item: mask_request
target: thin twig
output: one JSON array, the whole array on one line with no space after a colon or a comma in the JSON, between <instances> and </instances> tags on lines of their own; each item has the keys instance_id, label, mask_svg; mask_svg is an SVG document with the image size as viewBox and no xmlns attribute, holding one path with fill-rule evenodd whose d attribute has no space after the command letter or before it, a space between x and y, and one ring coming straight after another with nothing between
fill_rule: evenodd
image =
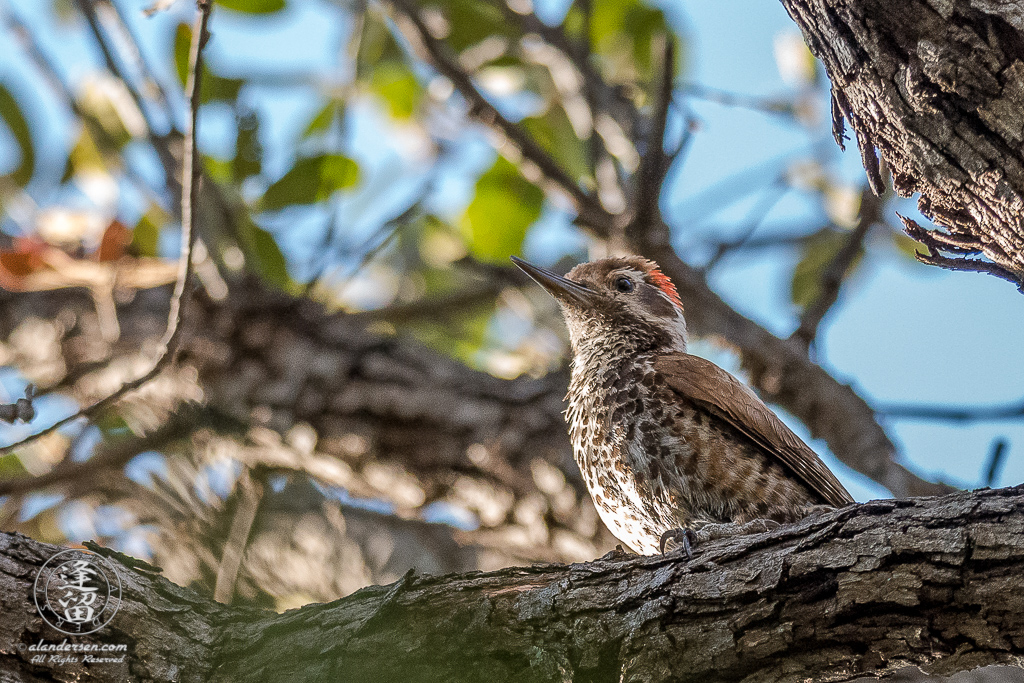
<instances>
[{"instance_id":1,"label":"thin twig","mask_svg":"<svg viewBox=\"0 0 1024 683\"><path fill-rule=\"evenodd\" d=\"M102 53L107 69L123 82L132 99L145 121L147 132L152 134L155 130L145 99L136 87L128 72L101 25L99 16L96 11L95 0L76 0L77 5L86 19L90 29Z\"/></svg>"},{"instance_id":2,"label":"thin twig","mask_svg":"<svg viewBox=\"0 0 1024 683\"><path fill-rule=\"evenodd\" d=\"M860 215L858 223L843 245L822 272L819 295L806 308L797 328L789 339L800 344L805 350L809 349L816 336L821 322L837 300L844 280L863 248L863 243L868 231L881 219L881 203L869 188L864 188L861 196Z\"/></svg>"},{"instance_id":3,"label":"thin twig","mask_svg":"<svg viewBox=\"0 0 1024 683\"><path fill-rule=\"evenodd\" d=\"M99 444L94 455L86 460L65 459L47 472L33 476L22 476L0 481L0 496L17 495L71 482L79 482L121 469L134 457L140 453L160 449L172 442L187 436L193 430L201 426L220 426L215 415L204 409L186 406L174 414L165 424L153 431L141 436L130 436Z\"/></svg>"},{"instance_id":4,"label":"thin twig","mask_svg":"<svg viewBox=\"0 0 1024 683\"><path fill-rule=\"evenodd\" d=\"M1018 273L990 261L967 258L965 256L981 252L971 241L958 238L958 236L927 230L910 218L897 214L904 226L906 233L912 238L924 244L929 250L930 254L914 253L917 260L925 264L938 266L949 270L986 273L1015 284L1019 290L1024 294L1024 274ZM966 255L959 258L942 256L939 251Z\"/></svg>"},{"instance_id":5,"label":"thin twig","mask_svg":"<svg viewBox=\"0 0 1024 683\"><path fill-rule=\"evenodd\" d=\"M744 247L770 212L781 199L786 195L788 188L780 179L778 183L772 187L770 192L762 197L752 208L743 221L744 227L736 238L718 243L714 254L700 270L707 273L714 269L725 256L734 251Z\"/></svg>"},{"instance_id":6,"label":"thin twig","mask_svg":"<svg viewBox=\"0 0 1024 683\"><path fill-rule=\"evenodd\" d=\"M233 598L240 568L265 489L263 472L266 468L258 467L254 471L244 470L236 483L236 506L228 537L223 547L221 560L217 571L213 599L223 604L230 604Z\"/></svg>"},{"instance_id":7,"label":"thin twig","mask_svg":"<svg viewBox=\"0 0 1024 683\"><path fill-rule=\"evenodd\" d=\"M993 443L986 469L986 476L984 484L987 487L991 487L997 480L1000 472L1005 461L1006 451L1009 443L1003 438L997 438Z\"/></svg>"},{"instance_id":8,"label":"thin twig","mask_svg":"<svg viewBox=\"0 0 1024 683\"><path fill-rule=\"evenodd\" d=\"M467 100L475 117L484 123L500 132L518 149L519 153L537 167L546 179L567 196L582 222L606 229L615 222L615 217L607 212L596 198L583 190L569 174L522 128L502 115L486 98L473 82L470 76L453 57L444 43L433 36L421 17L417 7L407 0L390 0L390 4L405 18L415 33L406 37L422 47L423 55L439 72L450 80L454 86Z\"/></svg>"},{"instance_id":9,"label":"thin twig","mask_svg":"<svg viewBox=\"0 0 1024 683\"><path fill-rule=\"evenodd\" d=\"M142 49L139 38L121 10L119 0L108 0L114 12L116 18L131 51L131 56L135 62L137 70L146 83L152 87L160 103L170 111L170 107L168 93L156 76L155 71Z\"/></svg>"},{"instance_id":10,"label":"thin twig","mask_svg":"<svg viewBox=\"0 0 1024 683\"><path fill-rule=\"evenodd\" d=\"M141 376L124 384L114 392L69 416L54 423L45 429L15 443L0 448L0 454L12 451L81 418L90 418L128 393L141 387L161 372L167 364L173 360L180 338L184 294L191 280L192 270L192 255L195 239L196 200L198 196L199 163L195 153L196 141L196 130L200 100L200 80L198 76L202 67L202 50L208 36L207 25L212 7L212 0L197 0L198 12L190 50L190 66L186 90L190 105L189 129L184 138L182 174L182 225L178 275L171 298L167 326L157 357L150 370Z\"/></svg>"},{"instance_id":11,"label":"thin twig","mask_svg":"<svg viewBox=\"0 0 1024 683\"><path fill-rule=\"evenodd\" d=\"M725 106L749 109L763 113L782 116L791 120L796 118L795 106L790 100L783 98L761 98L754 96L734 93L693 83L682 85L681 91L684 95L691 98L718 104Z\"/></svg>"},{"instance_id":12,"label":"thin twig","mask_svg":"<svg viewBox=\"0 0 1024 683\"><path fill-rule=\"evenodd\" d=\"M962 423L989 421L1016 420L1024 417L1024 401L1002 405L974 407L930 405L884 405L874 407L876 414L889 418L917 420L944 421Z\"/></svg>"},{"instance_id":13,"label":"thin twig","mask_svg":"<svg viewBox=\"0 0 1024 683\"><path fill-rule=\"evenodd\" d=\"M678 160L685 158L686 153L689 149L695 133L700 129L700 121L685 105L680 107L683 119L682 124L682 132L678 141L672 150L667 153L667 165L671 166ZM679 106L678 101L673 97L673 102Z\"/></svg>"}]
</instances>

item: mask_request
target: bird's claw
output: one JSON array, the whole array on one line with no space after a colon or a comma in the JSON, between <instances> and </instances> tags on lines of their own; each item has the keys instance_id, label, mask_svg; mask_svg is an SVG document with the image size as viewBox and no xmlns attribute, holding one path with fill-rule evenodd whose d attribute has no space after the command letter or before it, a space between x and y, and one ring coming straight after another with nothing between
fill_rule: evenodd
<instances>
[{"instance_id":1,"label":"bird's claw","mask_svg":"<svg viewBox=\"0 0 1024 683\"><path fill-rule=\"evenodd\" d=\"M661 536L659 545L661 553L665 555L667 543L670 541L682 547L688 559L693 559L693 547L697 541L696 536L692 530L685 528L676 528L665 531Z\"/></svg>"},{"instance_id":2,"label":"bird's claw","mask_svg":"<svg viewBox=\"0 0 1024 683\"><path fill-rule=\"evenodd\" d=\"M735 523L731 522L703 524L697 531L687 528L681 528L669 529L662 534L659 545L661 553L665 554L667 545L671 541L677 546L682 546L688 558L693 559L693 549L697 544L734 536L766 532L774 530L780 526L779 522L768 519L756 519L743 523Z\"/></svg>"}]
</instances>

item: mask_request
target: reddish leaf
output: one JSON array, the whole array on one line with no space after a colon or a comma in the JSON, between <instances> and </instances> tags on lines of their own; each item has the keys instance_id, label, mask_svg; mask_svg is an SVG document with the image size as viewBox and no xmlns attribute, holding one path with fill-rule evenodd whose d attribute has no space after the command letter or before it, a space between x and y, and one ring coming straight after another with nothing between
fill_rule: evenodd
<instances>
[{"instance_id":1,"label":"reddish leaf","mask_svg":"<svg viewBox=\"0 0 1024 683\"><path fill-rule=\"evenodd\" d=\"M97 254L98 260L101 262L113 261L119 259L125 255L127 247L132 243L132 231L119 221L115 219L107 228L104 233Z\"/></svg>"},{"instance_id":2,"label":"reddish leaf","mask_svg":"<svg viewBox=\"0 0 1024 683\"><path fill-rule=\"evenodd\" d=\"M13 250L0 251L0 287L10 291L21 291L23 279L37 271L48 267L42 258L41 252L48 247L41 241L35 238L27 238L23 237L14 239L14 246Z\"/></svg>"}]
</instances>

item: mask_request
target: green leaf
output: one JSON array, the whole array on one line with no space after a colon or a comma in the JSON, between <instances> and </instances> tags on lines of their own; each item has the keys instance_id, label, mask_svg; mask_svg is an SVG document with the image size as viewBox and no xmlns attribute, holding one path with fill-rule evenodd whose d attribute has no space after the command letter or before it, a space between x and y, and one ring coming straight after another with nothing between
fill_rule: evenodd
<instances>
[{"instance_id":1,"label":"green leaf","mask_svg":"<svg viewBox=\"0 0 1024 683\"><path fill-rule=\"evenodd\" d=\"M332 99L328 101L325 105L308 123L302 135L303 140L314 136L326 133L334 123L339 113L343 112L341 101Z\"/></svg>"},{"instance_id":2,"label":"green leaf","mask_svg":"<svg viewBox=\"0 0 1024 683\"><path fill-rule=\"evenodd\" d=\"M68 158L61 181L63 183L68 181L76 173L87 171L106 171L106 162L90 131L89 127L83 126L75 143L69 153Z\"/></svg>"},{"instance_id":3,"label":"green leaf","mask_svg":"<svg viewBox=\"0 0 1024 683\"><path fill-rule=\"evenodd\" d=\"M267 14L277 12L285 8L285 0L216 0L216 3L223 8L237 12L252 14Z\"/></svg>"},{"instance_id":4,"label":"green leaf","mask_svg":"<svg viewBox=\"0 0 1024 683\"><path fill-rule=\"evenodd\" d=\"M9 176L18 186L25 186L30 180L34 172L35 155L29 127L26 119L16 99L4 85L0 83L0 116L4 121L17 142L20 152L20 164Z\"/></svg>"},{"instance_id":5,"label":"green leaf","mask_svg":"<svg viewBox=\"0 0 1024 683\"><path fill-rule=\"evenodd\" d=\"M372 91L388 103L391 114L397 119L408 119L413 115L420 100L421 90L419 83L411 70L403 62L391 61L380 64L373 70L370 81Z\"/></svg>"},{"instance_id":6,"label":"green leaf","mask_svg":"<svg viewBox=\"0 0 1024 683\"><path fill-rule=\"evenodd\" d=\"M552 106L541 116L522 119L521 124L546 151L574 178L578 179L589 174L589 167L585 144L576 134L562 106Z\"/></svg>"},{"instance_id":7,"label":"green leaf","mask_svg":"<svg viewBox=\"0 0 1024 683\"><path fill-rule=\"evenodd\" d=\"M916 252L928 253L923 244L911 238L908 235L891 229L890 234L892 243L898 252L917 264Z\"/></svg>"},{"instance_id":8,"label":"green leaf","mask_svg":"<svg viewBox=\"0 0 1024 683\"><path fill-rule=\"evenodd\" d=\"M100 429L104 436L116 436L130 434L132 431L131 427L124 417L119 413L111 411L107 411L100 414L94 421L94 425Z\"/></svg>"},{"instance_id":9,"label":"green leaf","mask_svg":"<svg viewBox=\"0 0 1024 683\"><path fill-rule=\"evenodd\" d=\"M635 82L647 85L654 75L656 64L651 50L655 35L669 32L663 12L638 0L594 0L590 26L590 38L592 51L599 56L605 75L610 81L618 83Z\"/></svg>"},{"instance_id":10,"label":"green leaf","mask_svg":"<svg viewBox=\"0 0 1024 683\"><path fill-rule=\"evenodd\" d=\"M174 62L180 85L184 86L186 82L189 68L189 55L191 39L191 27L185 23L179 23L176 28L174 43Z\"/></svg>"},{"instance_id":11,"label":"green leaf","mask_svg":"<svg viewBox=\"0 0 1024 683\"><path fill-rule=\"evenodd\" d=\"M259 138L259 118L255 111L250 111L238 116L235 156L232 162L232 177L235 184L240 184L249 177L260 174L262 167L262 148Z\"/></svg>"},{"instance_id":12,"label":"green leaf","mask_svg":"<svg viewBox=\"0 0 1024 683\"><path fill-rule=\"evenodd\" d=\"M493 167L483 174L477 182L475 196L465 212L461 224L463 235L472 254L481 260L503 263L509 256L520 251L527 230L540 216L544 195L540 188L526 180L512 163L499 156Z\"/></svg>"},{"instance_id":13,"label":"green leaf","mask_svg":"<svg viewBox=\"0 0 1024 683\"><path fill-rule=\"evenodd\" d=\"M292 205L306 205L328 200L334 192L354 186L359 180L359 170L357 164L351 159L339 154L326 154L309 158L299 159L295 164L284 176L269 187L264 196L260 206L260 210L276 210Z\"/></svg>"},{"instance_id":14,"label":"green leaf","mask_svg":"<svg viewBox=\"0 0 1024 683\"><path fill-rule=\"evenodd\" d=\"M214 73L204 65L200 90L200 101L204 104L214 101L234 102L237 98L241 88L245 81L241 79L225 78ZM188 24L180 23L176 29L174 44L174 61L180 84L184 87L186 83L189 69L189 55L191 40L191 28Z\"/></svg>"},{"instance_id":15,"label":"green leaf","mask_svg":"<svg viewBox=\"0 0 1024 683\"><path fill-rule=\"evenodd\" d=\"M238 234L240 242L240 247L245 255L248 268L269 283L287 291L292 283L287 268L286 260L275 239L270 233L246 217L239 220L238 227Z\"/></svg>"},{"instance_id":16,"label":"green leaf","mask_svg":"<svg viewBox=\"0 0 1024 683\"><path fill-rule=\"evenodd\" d=\"M823 273L849 238L849 233L831 228L824 228L804 240L801 258L794 270L791 283L791 301L802 308L806 308L820 296ZM863 248L855 258L846 276L852 273L857 267L863 255Z\"/></svg>"},{"instance_id":17,"label":"green leaf","mask_svg":"<svg viewBox=\"0 0 1024 683\"><path fill-rule=\"evenodd\" d=\"M243 79L226 78L219 76L204 67L200 96L200 100L203 104L213 101L221 101L231 103L237 100L241 87L246 83Z\"/></svg>"},{"instance_id":18,"label":"green leaf","mask_svg":"<svg viewBox=\"0 0 1024 683\"><path fill-rule=\"evenodd\" d=\"M202 155L202 161L203 167L208 175L216 182L226 184L230 183L232 179L232 160L221 159L207 155Z\"/></svg>"},{"instance_id":19,"label":"green leaf","mask_svg":"<svg viewBox=\"0 0 1024 683\"><path fill-rule=\"evenodd\" d=\"M381 64L385 62L395 61L400 63L404 61L404 52L395 40L389 28L377 13L366 13L364 16L363 29L359 39L356 63L356 78L363 79L372 76L373 71Z\"/></svg>"},{"instance_id":20,"label":"green leaf","mask_svg":"<svg viewBox=\"0 0 1024 683\"><path fill-rule=\"evenodd\" d=\"M139 220L133 229L131 248L133 253L146 257L158 257L160 227L164 222L164 211L153 205Z\"/></svg>"},{"instance_id":21,"label":"green leaf","mask_svg":"<svg viewBox=\"0 0 1024 683\"><path fill-rule=\"evenodd\" d=\"M23 476L28 474L19 457L14 452L0 457L0 481Z\"/></svg>"},{"instance_id":22,"label":"green leaf","mask_svg":"<svg viewBox=\"0 0 1024 683\"><path fill-rule=\"evenodd\" d=\"M476 44L493 35L511 37L519 32L514 24L506 20L505 16L499 8L493 4L476 0L447 0L440 8L442 14L448 21L450 30L445 42L458 53Z\"/></svg>"}]
</instances>

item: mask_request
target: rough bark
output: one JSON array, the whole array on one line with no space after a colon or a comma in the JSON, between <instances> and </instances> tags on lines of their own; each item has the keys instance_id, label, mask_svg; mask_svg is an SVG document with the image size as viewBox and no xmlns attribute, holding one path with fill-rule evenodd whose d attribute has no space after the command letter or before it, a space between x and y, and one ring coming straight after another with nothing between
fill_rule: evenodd
<instances>
[{"instance_id":1,"label":"rough bark","mask_svg":"<svg viewBox=\"0 0 1024 683\"><path fill-rule=\"evenodd\" d=\"M31 665L24 646L55 637L36 614L30 595L35 571L57 548L17 535L0 535L0 649L6 676L24 681L113 679L201 681L293 680L514 681L753 681L846 680L885 673L910 664L944 675L993 663L1024 664L1024 504L1024 486L931 498L855 505L767 533L709 543L689 562L679 556L613 557L576 565L547 565L441 577L417 577L411 572L391 586L368 588L334 603L307 606L281 614L216 604L145 569L133 569L115 555L124 584L124 603L109 627L75 641L129 644L124 666Z\"/></svg>"},{"instance_id":2,"label":"rough bark","mask_svg":"<svg viewBox=\"0 0 1024 683\"><path fill-rule=\"evenodd\" d=\"M983 253L1020 284L1024 281L1024 117L1024 16L1018 3L983 0L910 0L902 3L883 0L781 0L801 29L812 52L821 60L832 82L837 131L844 116L853 126L871 184L878 192L882 185L879 157L890 166L895 191L907 196L918 191L920 211L950 232L947 240L932 232L935 245L956 254Z\"/></svg>"}]
</instances>

